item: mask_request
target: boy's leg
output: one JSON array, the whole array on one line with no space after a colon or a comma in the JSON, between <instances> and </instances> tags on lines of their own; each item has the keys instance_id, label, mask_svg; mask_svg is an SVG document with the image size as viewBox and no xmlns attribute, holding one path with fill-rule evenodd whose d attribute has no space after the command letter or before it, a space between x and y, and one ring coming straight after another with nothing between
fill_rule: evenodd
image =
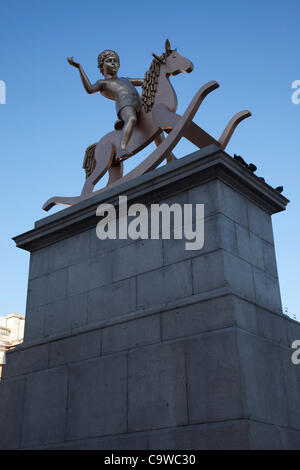
<instances>
[{"instance_id":1,"label":"boy's leg","mask_svg":"<svg viewBox=\"0 0 300 470\"><path fill-rule=\"evenodd\" d=\"M121 110L120 114L123 121L124 121L124 125L122 135L121 143L119 151L117 157L120 157L124 156L128 153L126 149L126 147L130 139L135 125L136 125L137 119L137 114L135 108L132 106L126 106Z\"/></svg>"}]
</instances>

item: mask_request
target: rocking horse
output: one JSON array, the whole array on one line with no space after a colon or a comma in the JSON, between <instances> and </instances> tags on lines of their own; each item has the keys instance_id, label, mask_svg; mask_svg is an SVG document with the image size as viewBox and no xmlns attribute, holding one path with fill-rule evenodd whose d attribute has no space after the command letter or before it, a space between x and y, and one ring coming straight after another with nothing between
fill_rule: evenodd
<instances>
[{"instance_id":1,"label":"rocking horse","mask_svg":"<svg viewBox=\"0 0 300 470\"><path fill-rule=\"evenodd\" d=\"M86 151L83 166L86 172L86 179L80 196L74 197L52 197L44 204L43 209L47 211L57 204L70 206L82 201L108 189L133 179L156 168L165 158L169 164L175 158L172 151L181 138L185 137L199 148L203 148L213 143L224 151L237 125L243 120L251 116L250 112L246 110L238 112L228 123L219 139L215 139L193 122L193 118L205 97L220 86L216 81L211 81L202 86L195 95L182 116L176 114L177 106L177 99L176 94L168 78L183 72L190 73L193 69L192 62L179 54L177 50L172 50L168 39L165 44L165 52L160 56L153 54L154 58L149 69L146 73L143 85L141 110L127 146L128 154L121 160L116 158L122 135L122 129L117 129L105 135L99 142L88 147ZM156 143L157 147L146 159L123 177L123 161L143 149L153 141ZM94 191L94 187L108 170L109 178L106 187ZM163 137L166 131L167 137Z\"/></svg>"}]
</instances>

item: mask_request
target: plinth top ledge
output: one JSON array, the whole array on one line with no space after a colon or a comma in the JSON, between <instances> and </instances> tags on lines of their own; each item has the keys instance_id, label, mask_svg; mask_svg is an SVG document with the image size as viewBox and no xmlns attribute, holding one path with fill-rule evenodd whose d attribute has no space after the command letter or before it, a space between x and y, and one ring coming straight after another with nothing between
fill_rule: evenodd
<instances>
[{"instance_id":1,"label":"plinth top ledge","mask_svg":"<svg viewBox=\"0 0 300 470\"><path fill-rule=\"evenodd\" d=\"M30 251L34 251L55 242L65 238L67 233L74 235L95 226L97 220L96 209L101 204L106 203L118 205L118 199L120 195L126 195L129 203L139 202L146 204L162 202L164 199L215 179L219 179L237 191L241 193L268 213L273 214L285 210L288 200L277 191L235 160L216 145L212 144L187 156L172 162L164 166L149 172L137 178L114 187L98 194L93 194L87 199L61 211L36 221L33 229L13 238L16 243L17 247Z\"/></svg>"}]
</instances>

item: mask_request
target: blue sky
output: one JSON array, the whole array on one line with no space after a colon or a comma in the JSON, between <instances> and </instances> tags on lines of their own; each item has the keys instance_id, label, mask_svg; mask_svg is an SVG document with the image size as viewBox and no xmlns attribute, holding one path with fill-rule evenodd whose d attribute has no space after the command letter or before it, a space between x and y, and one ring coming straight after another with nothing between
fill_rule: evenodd
<instances>
[{"instance_id":1,"label":"blue sky","mask_svg":"<svg viewBox=\"0 0 300 470\"><path fill-rule=\"evenodd\" d=\"M78 195L84 181L84 173L81 167L85 148L110 130L115 119L114 103L98 95L87 95L83 89L76 70L68 65L66 57L71 55L83 65L92 82L98 80L97 54L105 48L118 50L121 60L120 75L142 77L150 64L152 52L161 54L167 36L178 51L194 63L194 73L178 75L171 80L179 98L178 113L182 112L200 86L210 80L217 80L221 86L208 97L195 117L195 121L208 132L218 138L230 117L242 109L251 109L253 116L241 124L227 148L229 154L237 153L258 166L257 173L273 186L284 185L284 195L291 200L287 211L272 216L283 307L288 307L288 314L300 320L299 281L300 254L299 250L300 164L299 139L300 105L291 103L292 81L300 79L299 58L300 0L277 2L268 0L214 1L193 0L165 2L154 0L146 2L130 1L63 0L11 1L0 6L0 79L5 81L7 88L7 105L0 105L1 211L0 254L0 314L25 311L29 254L16 248L11 238L32 228L35 220L46 216L40 207L52 195ZM174 151L178 158L196 149L183 140ZM127 165L128 170L142 157L135 156Z\"/></svg>"}]
</instances>

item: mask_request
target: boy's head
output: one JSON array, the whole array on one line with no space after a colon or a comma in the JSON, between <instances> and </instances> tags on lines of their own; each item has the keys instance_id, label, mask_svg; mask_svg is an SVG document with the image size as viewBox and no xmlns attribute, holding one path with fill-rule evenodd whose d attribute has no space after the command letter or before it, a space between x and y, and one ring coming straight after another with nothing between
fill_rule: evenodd
<instances>
[{"instance_id":1,"label":"boy's head","mask_svg":"<svg viewBox=\"0 0 300 470\"><path fill-rule=\"evenodd\" d=\"M99 54L98 59L98 69L99 67L101 73L105 75L105 72L115 73L118 71L120 64L120 60L118 55L115 51L111 50L105 50Z\"/></svg>"}]
</instances>

